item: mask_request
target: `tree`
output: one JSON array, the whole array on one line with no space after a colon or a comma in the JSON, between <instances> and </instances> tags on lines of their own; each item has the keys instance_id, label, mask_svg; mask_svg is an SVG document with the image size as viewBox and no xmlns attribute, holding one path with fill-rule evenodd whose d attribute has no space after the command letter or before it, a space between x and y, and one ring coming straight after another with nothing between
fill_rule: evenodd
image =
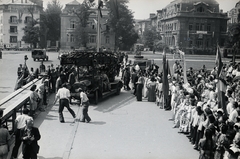
<instances>
[{"instance_id":1,"label":"tree","mask_svg":"<svg viewBox=\"0 0 240 159\"><path fill-rule=\"evenodd\" d=\"M34 17L34 13L37 8L39 8L41 12L42 7L40 5L39 7L40 1L38 0L32 0L30 1L34 3L33 4L28 6L27 8L26 8L29 13L31 16L31 21L23 28L24 32L24 36L22 38L23 42L24 40L26 44L27 43L31 44L31 48L33 44L34 49L35 48L37 47L37 43L39 42L40 33L40 29L38 25L39 23L39 19L35 19Z\"/></svg>"},{"instance_id":2,"label":"tree","mask_svg":"<svg viewBox=\"0 0 240 159\"><path fill-rule=\"evenodd\" d=\"M228 47L229 48L234 46L239 48L240 46L239 47L240 43L239 45L240 33L240 12L238 15L238 23L233 23L228 25L228 37L226 41L225 42L225 47Z\"/></svg>"},{"instance_id":3,"label":"tree","mask_svg":"<svg viewBox=\"0 0 240 159\"><path fill-rule=\"evenodd\" d=\"M134 29L134 24L135 22L133 18L133 13L129 10L127 5L126 5L128 2L128 0L110 0L105 2L108 9L109 8L110 9L109 16L108 24L112 30L115 34L115 44L117 48L124 49L130 49L137 40L138 39L138 35Z\"/></svg>"},{"instance_id":4,"label":"tree","mask_svg":"<svg viewBox=\"0 0 240 159\"><path fill-rule=\"evenodd\" d=\"M24 37L23 35L22 40L26 42L26 43L30 43L31 44L31 48L33 44L33 48L36 48L37 46L38 41L39 43L40 30L39 26L34 25L37 24L36 22L34 23L32 23L28 24L24 29L23 27L24 33Z\"/></svg>"},{"instance_id":5,"label":"tree","mask_svg":"<svg viewBox=\"0 0 240 159\"><path fill-rule=\"evenodd\" d=\"M154 26L151 26L147 27L143 34L143 39L144 45L150 48L151 49L153 49L154 45L154 43L157 39L158 41L158 34L156 30L156 27Z\"/></svg>"},{"instance_id":6,"label":"tree","mask_svg":"<svg viewBox=\"0 0 240 159\"><path fill-rule=\"evenodd\" d=\"M90 11L90 8L93 4L94 3L86 0L84 0L83 3L78 6L78 8L73 8L73 9L69 11L77 17L77 22L75 30L75 42L79 47L81 46L86 47L86 46L88 42L88 30L87 25L88 27L88 22L90 14L94 12Z\"/></svg>"},{"instance_id":7,"label":"tree","mask_svg":"<svg viewBox=\"0 0 240 159\"><path fill-rule=\"evenodd\" d=\"M41 31L42 35L45 39L45 46L46 44L46 40L49 40L53 42L59 41L60 37L61 18L62 10L62 5L61 5L59 0L53 0L47 4L47 8L46 9L43 13L41 17Z\"/></svg>"}]
</instances>

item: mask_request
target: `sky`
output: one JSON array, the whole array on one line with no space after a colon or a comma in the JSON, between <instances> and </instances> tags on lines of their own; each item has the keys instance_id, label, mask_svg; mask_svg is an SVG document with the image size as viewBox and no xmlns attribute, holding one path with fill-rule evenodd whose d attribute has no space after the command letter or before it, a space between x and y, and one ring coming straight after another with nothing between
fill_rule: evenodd
<instances>
[{"instance_id":1,"label":"sky","mask_svg":"<svg viewBox=\"0 0 240 159\"><path fill-rule=\"evenodd\" d=\"M149 18L151 12L152 13L157 13L157 10L160 10L167 6L169 3L173 1L174 0L129 0L129 3L127 4L129 8L134 14L134 18L137 19L145 19ZM224 10L222 11L225 12L226 12L230 10L235 7L235 4L240 0L216 0L219 4L220 9ZM74 0L59 0L61 4L65 7L65 4L70 2ZM45 8L46 7L48 2L51 2L51 0L43 0L43 4ZM76 0L81 3L84 0Z\"/></svg>"}]
</instances>

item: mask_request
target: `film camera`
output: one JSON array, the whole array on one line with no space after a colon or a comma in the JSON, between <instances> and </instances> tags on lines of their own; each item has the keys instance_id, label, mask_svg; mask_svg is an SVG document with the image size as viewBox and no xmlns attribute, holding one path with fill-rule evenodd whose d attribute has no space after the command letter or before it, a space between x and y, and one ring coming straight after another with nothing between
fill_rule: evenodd
<instances>
[{"instance_id":1,"label":"film camera","mask_svg":"<svg viewBox=\"0 0 240 159\"><path fill-rule=\"evenodd\" d=\"M26 54L24 57L25 62L27 59L28 61L28 58Z\"/></svg>"}]
</instances>

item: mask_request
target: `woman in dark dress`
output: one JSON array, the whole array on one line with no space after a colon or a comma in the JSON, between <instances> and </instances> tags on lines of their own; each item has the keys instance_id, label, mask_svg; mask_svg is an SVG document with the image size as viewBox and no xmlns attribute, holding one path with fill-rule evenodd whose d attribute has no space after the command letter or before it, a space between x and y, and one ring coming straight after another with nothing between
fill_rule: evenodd
<instances>
[{"instance_id":1,"label":"woman in dark dress","mask_svg":"<svg viewBox=\"0 0 240 159\"><path fill-rule=\"evenodd\" d=\"M147 88L149 93L148 94L148 101L151 102L155 102L156 100L156 89L157 85L156 80L154 76L152 76L150 80L152 82L148 83Z\"/></svg>"},{"instance_id":2,"label":"woman in dark dress","mask_svg":"<svg viewBox=\"0 0 240 159\"><path fill-rule=\"evenodd\" d=\"M140 74L139 72L138 76L139 78L138 79L137 86L136 95L137 101L142 101L142 91L144 83L144 79L141 72Z\"/></svg>"}]
</instances>

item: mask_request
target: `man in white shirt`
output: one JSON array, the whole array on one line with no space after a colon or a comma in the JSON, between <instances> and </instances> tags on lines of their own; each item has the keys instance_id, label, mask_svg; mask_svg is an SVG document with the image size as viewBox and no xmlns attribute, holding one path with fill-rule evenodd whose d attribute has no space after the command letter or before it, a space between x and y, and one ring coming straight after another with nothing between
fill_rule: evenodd
<instances>
[{"instance_id":1,"label":"man in white shirt","mask_svg":"<svg viewBox=\"0 0 240 159\"><path fill-rule=\"evenodd\" d=\"M29 111L28 109L23 109L23 114L18 116L17 117L15 120L15 129L13 130L17 130L15 132L15 144L13 148L12 155L11 154L12 158L17 158L18 156L18 151L20 146L22 142L21 138L20 137L20 130L26 126L26 121L30 119L33 120L32 117L31 117L28 115Z\"/></svg>"},{"instance_id":2,"label":"man in white shirt","mask_svg":"<svg viewBox=\"0 0 240 159\"><path fill-rule=\"evenodd\" d=\"M79 87L80 96L81 102L80 106L82 106L82 111L81 120L79 121L84 122L85 122L86 119L86 122L90 122L91 120L91 119L88 114L89 100L85 92L82 92L84 91L80 88Z\"/></svg>"},{"instance_id":3,"label":"man in white shirt","mask_svg":"<svg viewBox=\"0 0 240 159\"><path fill-rule=\"evenodd\" d=\"M64 107L66 107L73 117L74 118L76 117L75 112L71 109L69 105L70 96L70 92L67 88L66 89L67 85L65 82L62 86L63 87L59 89L55 97L54 105L58 99L60 99L59 102L59 119L61 123L62 123L66 122L64 120L63 113L62 113L64 109Z\"/></svg>"}]
</instances>

